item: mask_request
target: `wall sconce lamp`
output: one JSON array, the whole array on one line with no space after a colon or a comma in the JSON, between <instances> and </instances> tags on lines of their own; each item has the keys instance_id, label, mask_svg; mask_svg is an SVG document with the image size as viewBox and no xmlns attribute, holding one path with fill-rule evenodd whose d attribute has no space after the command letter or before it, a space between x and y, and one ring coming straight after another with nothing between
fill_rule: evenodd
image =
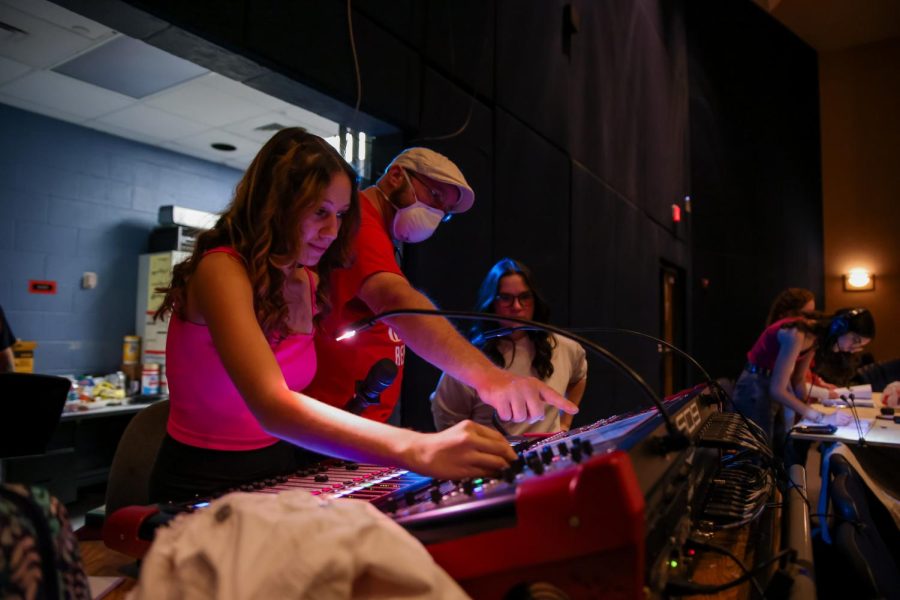
<instances>
[{"instance_id":1,"label":"wall sconce lamp","mask_svg":"<svg viewBox=\"0 0 900 600\"><path fill-rule=\"evenodd\" d=\"M859 268L849 269L847 274L843 276L843 289L850 292L861 291L873 291L875 288L875 275L870 273L865 269Z\"/></svg>"}]
</instances>

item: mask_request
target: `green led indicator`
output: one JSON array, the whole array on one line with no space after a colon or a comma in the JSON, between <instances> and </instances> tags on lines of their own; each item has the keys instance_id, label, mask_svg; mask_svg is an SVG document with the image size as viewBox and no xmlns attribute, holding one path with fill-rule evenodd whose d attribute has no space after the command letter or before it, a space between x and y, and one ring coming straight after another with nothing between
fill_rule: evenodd
<instances>
[{"instance_id":1,"label":"green led indicator","mask_svg":"<svg viewBox=\"0 0 900 600\"><path fill-rule=\"evenodd\" d=\"M678 561L676 560L670 560L670 562L669 564L672 569L673 567L673 569L678 567Z\"/></svg>"}]
</instances>

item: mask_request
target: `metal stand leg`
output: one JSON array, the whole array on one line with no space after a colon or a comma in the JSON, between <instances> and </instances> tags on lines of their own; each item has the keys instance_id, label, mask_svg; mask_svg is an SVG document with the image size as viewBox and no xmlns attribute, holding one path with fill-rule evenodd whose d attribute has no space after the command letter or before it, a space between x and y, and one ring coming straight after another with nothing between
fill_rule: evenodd
<instances>
[{"instance_id":1,"label":"metal stand leg","mask_svg":"<svg viewBox=\"0 0 900 600\"><path fill-rule=\"evenodd\" d=\"M820 450L822 455L821 462L821 485L817 510L819 526L819 531L822 539L825 543L830 545L831 541L827 518L827 514L829 495L828 491L829 485L830 457L836 446L836 443L821 443Z\"/></svg>"}]
</instances>

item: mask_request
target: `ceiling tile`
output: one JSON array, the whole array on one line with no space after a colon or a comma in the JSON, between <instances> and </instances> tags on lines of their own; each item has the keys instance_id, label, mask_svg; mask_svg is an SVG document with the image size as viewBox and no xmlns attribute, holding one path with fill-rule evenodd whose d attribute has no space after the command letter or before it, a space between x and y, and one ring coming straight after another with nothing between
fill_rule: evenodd
<instances>
[{"instance_id":1,"label":"ceiling tile","mask_svg":"<svg viewBox=\"0 0 900 600\"><path fill-rule=\"evenodd\" d=\"M201 151L220 160L234 159L240 157L254 157L263 144L259 142L255 142L220 129L211 129L200 133L174 141L173 145L177 147L189 148L197 151ZM210 146L214 143L224 143L234 145L237 150L230 152L217 151Z\"/></svg>"},{"instance_id":2,"label":"ceiling tile","mask_svg":"<svg viewBox=\"0 0 900 600\"><path fill-rule=\"evenodd\" d=\"M135 104L135 105L120 111L102 116L95 120L111 125L148 136L154 139L168 141L195 134L209 127L204 124L189 120L143 104Z\"/></svg>"},{"instance_id":3,"label":"ceiling tile","mask_svg":"<svg viewBox=\"0 0 900 600\"><path fill-rule=\"evenodd\" d=\"M141 98L170 88L208 72L205 68L170 54L141 41L125 36L119 36L55 67L54 71L97 86L135 98Z\"/></svg>"},{"instance_id":4,"label":"ceiling tile","mask_svg":"<svg viewBox=\"0 0 900 600\"><path fill-rule=\"evenodd\" d=\"M271 110L280 109L285 103L279 99L275 98L237 81L214 72L210 72L197 81L199 83L214 88L224 93L267 108Z\"/></svg>"},{"instance_id":5,"label":"ceiling tile","mask_svg":"<svg viewBox=\"0 0 900 600\"><path fill-rule=\"evenodd\" d=\"M76 115L84 119L94 118L109 112L117 110L132 104L134 100L126 96L107 91L92 85L49 71L37 71L0 86L0 92L39 105Z\"/></svg>"},{"instance_id":6,"label":"ceiling tile","mask_svg":"<svg viewBox=\"0 0 900 600\"><path fill-rule=\"evenodd\" d=\"M84 120L82 117L63 111L44 106L37 105L32 101L5 95L0 89L0 103L6 104L24 110L56 119L81 124Z\"/></svg>"},{"instance_id":7,"label":"ceiling tile","mask_svg":"<svg viewBox=\"0 0 900 600\"><path fill-rule=\"evenodd\" d=\"M213 126L220 126L268 112L269 109L262 105L245 100L194 80L181 85L173 89L150 97L144 100L145 104L191 119Z\"/></svg>"},{"instance_id":8,"label":"ceiling tile","mask_svg":"<svg viewBox=\"0 0 900 600\"><path fill-rule=\"evenodd\" d=\"M51 2L46 0L2 0L2 3L37 18L55 25L89 39L98 40L111 36L114 31L98 23Z\"/></svg>"},{"instance_id":9,"label":"ceiling tile","mask_svg":"<svg viewBox=\"0 0 900 600\"><path fill-rule=\"evenodd\" d=\"M13 60L2 57L0 57L0 84L10 81L26 73L31 69L28 66Z\"/></svg>"},{"instance_id":10,"label":"ceiling tile","mask_svg":"<svg viewBox=\"0 0 900 600\"><path fill-rule=\"evenodd\" d=\"M0 3L0 20L25 31L28 35L7 37L0 44L0 55L37 68L47 68L55 64L91 47L96 41Z\"/></svg>"}]
</instances>

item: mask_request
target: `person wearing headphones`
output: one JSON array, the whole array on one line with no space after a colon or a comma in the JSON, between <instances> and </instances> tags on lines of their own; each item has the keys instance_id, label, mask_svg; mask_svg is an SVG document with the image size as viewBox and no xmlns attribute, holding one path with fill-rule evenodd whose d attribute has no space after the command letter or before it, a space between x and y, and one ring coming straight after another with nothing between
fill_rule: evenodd
<instances>
[{"instance_id":1,"label":"person wearing headphones","mask_svg":"<svg viewBox=\"0 0 900 600\"><path fill-rule=\"evenodd\" d=\"M816 310L815 297L812 291L804 288L787 288L776 296L770 308L766 322L767 327L777 321L791 317L798 317L806 313L811 313ZM815 363L813 360L807 373L807 382L810 386L810 396L817 399L837 398L838 394L834 390L838 387L821 378L815 371Z\"/></svg>"},{"instance_id":2,"label":"person wearing headphones","mask_svg":"<svg viewBox=\"0 0 900 600\"><path fill-rule=\"evenodd\" d=\"M875 336L875 325L873 315L866 308L840 309L831 316L813 312L807 316L791 317L774 322L764 330L747 355L748 361L735 386L734 397L735 408L760 426L768 435L777 451L783 449L784 432L775 432L775 422L786 408L811 421L841 426L850 423L851 417L846 412L838 411L827 416L806 404L806 375L814 357L819 364L829 365L835 373L841 372L849 378L853 371L850 358L861 351Z\"/></svg>"},{"instance_id":3,"label":"person wearing headphones","mask_svg":"<svg viewBox=\"0 0 900 600\"><path fill-rule=\"evenodd\" d=\"M543 418L549 405L568 413L577 413L577 406L534 377L524 377L498 367L471 344L443 317L418 315L391 317L347 339L335 340L350 324L394 309L434 309L432 302L409 283L396 261L395 244L421 242L429 238L441 223L470 209L474 203L474 193L458 167L446 157L430 149L415 146L405 150L395 157L375 184L360 192L361 225L353 247L355 260L349 268L336 270L332 276L331 311L322 321L322 335L317 335L315 341L320 366L306 393L334 406L346 407L355 394L355 382L365 380L369 369L380 360L391 359L399 369L396 379L381 395L379 403L365 408L361 415L383 423L390 417L398 400L407 344L423 359L475 389L483 402L493 407L501 419L516 422L533 422Z\"/></svg>"}]
</instances>

